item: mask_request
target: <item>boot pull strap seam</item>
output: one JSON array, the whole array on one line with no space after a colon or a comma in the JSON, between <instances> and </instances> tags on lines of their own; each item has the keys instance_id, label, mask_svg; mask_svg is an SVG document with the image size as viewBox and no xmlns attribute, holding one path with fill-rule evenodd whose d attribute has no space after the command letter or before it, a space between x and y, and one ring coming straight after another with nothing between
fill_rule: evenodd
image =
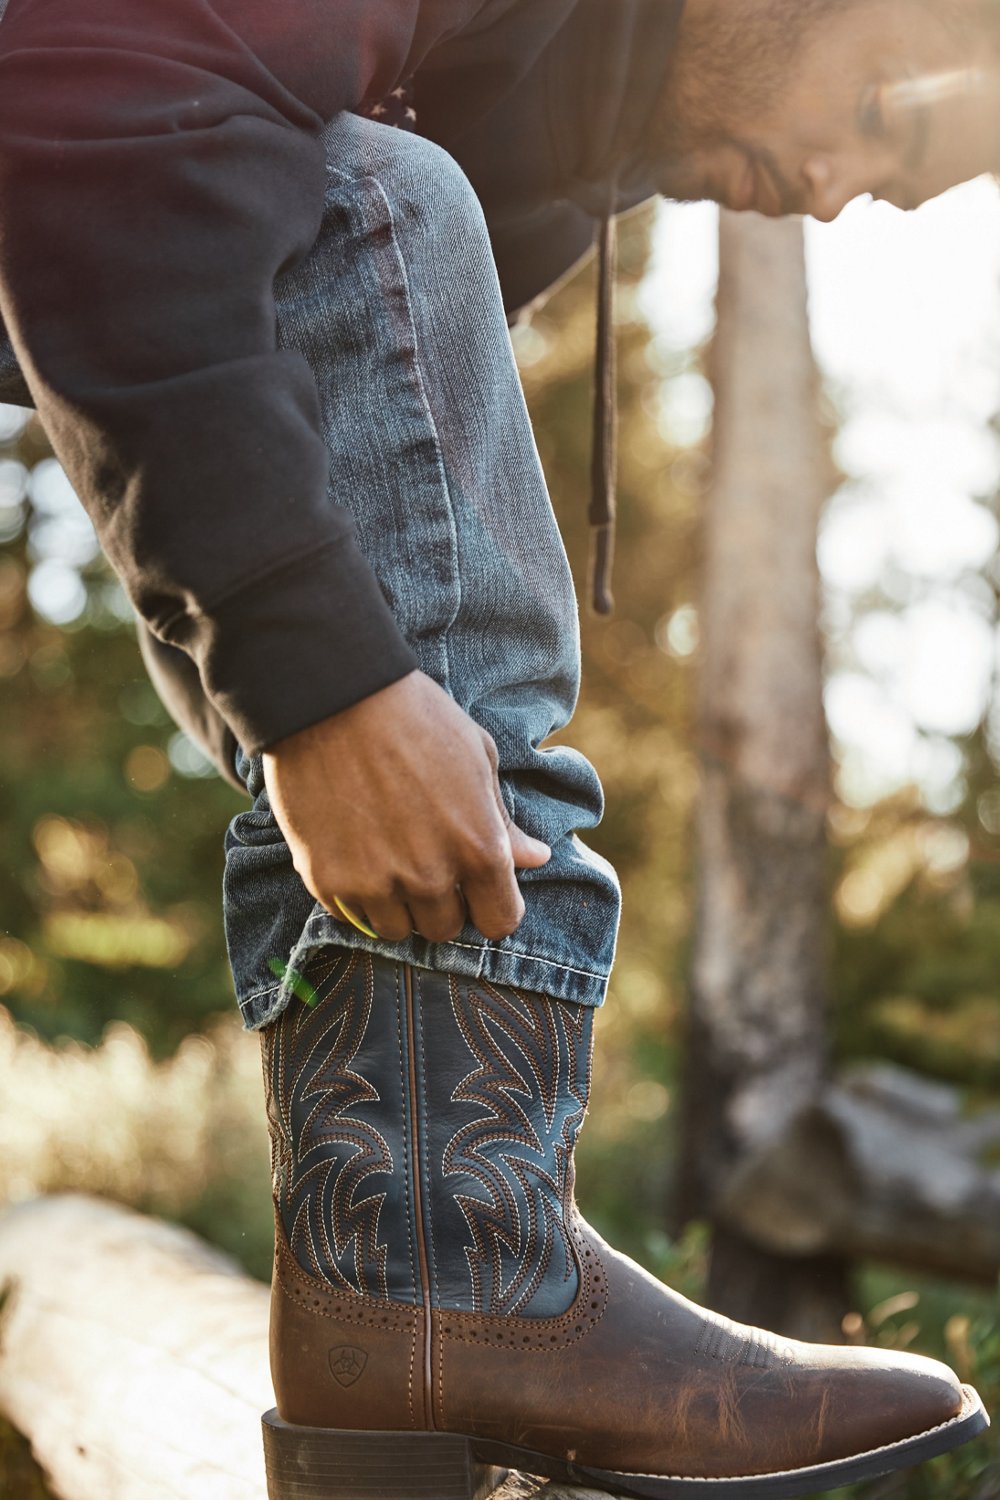
<instances>
[{"instance_id":1,"label":"boot pull strap seam","mask_svg":"<svg viewBox=\"0 0 1000 1500\"><path fill-rule=\"evenodd\" d=\"M401 1127L403 1160L401 1164L404 1182L404 1199L407 1227L407 1249L411 1286L414 1303L419 1300L418 1268L414 1261L415 1234L411 1210L411 1202L414 1189L408 1167L410 1158L409 1145L410 1115L405 1103L407 1096L406 1061L403 1028L404 999L401 987L401 968L396 964L394 978L396 997L396 1028L398 1047L401 1100L405 1101L401 1112ZM411 1368L411 1399L412 1395L412 1372Z\"/></svg>"}]
</instances>

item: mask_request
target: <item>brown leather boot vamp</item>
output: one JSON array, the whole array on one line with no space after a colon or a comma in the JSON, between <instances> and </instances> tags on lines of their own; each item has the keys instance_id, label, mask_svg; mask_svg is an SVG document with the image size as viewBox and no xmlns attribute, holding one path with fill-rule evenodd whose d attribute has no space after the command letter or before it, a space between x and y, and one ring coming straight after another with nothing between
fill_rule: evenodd
<instances>
[{"instance_id":1,"label":"brown leather boot vamp","mask_svg":"<svg viewBox=\"0 0 1000 1500\"><path fill-rule=\"evenodd\" d=\"M642 1496L682 1495L676 1481L702 1481L691 1493L723 1493L705 1479L786 1478L783 1489L744 1488L745 1494L808 1494L900 1466L900 1446L913 1464L987 1425L979 1403L942 1364L922 1357L871 1349L803 1344L731 1322L699 1308L658 1282L578 1221L582 1291L568 1313L549 1320L493 1319L472 1314L362 1305L314 1282L281 1250L275 1283L272 1351L281 1418L295 1427L426 1431L471 1436L478 1460ZM628 1484L628 1475L674 1480L670 1489Z\"/></svg>"}]
</instances>

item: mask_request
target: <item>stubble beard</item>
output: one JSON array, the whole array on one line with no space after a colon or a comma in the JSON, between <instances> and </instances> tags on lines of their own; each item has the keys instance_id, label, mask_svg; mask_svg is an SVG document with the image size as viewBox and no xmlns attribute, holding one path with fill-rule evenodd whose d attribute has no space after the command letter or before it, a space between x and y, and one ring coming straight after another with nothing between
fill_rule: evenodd
<instances>
[{"instance_id":1,"label":"stubble beard","mask_svg":"<svg viewBox=\"0 0 1000 1500\"><path fill-rule=\"evenodd\" d=\"M685 12L653 119L653 135L657 143L657 181L661 192L682 202L712 196L703 163L724 147L746 151L746 142L755 138L760 120L766 117L790 85L803 38L813 25L859 0L760 0L737 7L729 0L692 6ZM793 197L770 154L758 149L757 155L776 182L786 203L785 211L794 211Z\"/></svg>"}]
</instances>

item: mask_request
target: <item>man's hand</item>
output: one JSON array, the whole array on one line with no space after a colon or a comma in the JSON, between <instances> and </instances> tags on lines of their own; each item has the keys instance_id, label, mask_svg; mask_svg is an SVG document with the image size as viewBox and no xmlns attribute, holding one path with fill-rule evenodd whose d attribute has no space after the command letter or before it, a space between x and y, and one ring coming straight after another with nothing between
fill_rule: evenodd
<instances>
[{"instance_id":1,"label":"man's hand","mask_svg":"<svg viewBox=\"0 0 1000 1500\"><path fill-rule=\"evenodd\" d=\"M468 918L486 938L497 939L513 933L525 913L514 870L543 866L552 854L547 845L526 835L511 821L500 795L495 742L430 677L415 671L362 701L274 745L264 756L265 781L272 809L289 845L296 870L315 898L336 915L335 896L362 914L383 938L401 940L414 930L433 942L454 939Z\"/></svg>"}]
</instances>

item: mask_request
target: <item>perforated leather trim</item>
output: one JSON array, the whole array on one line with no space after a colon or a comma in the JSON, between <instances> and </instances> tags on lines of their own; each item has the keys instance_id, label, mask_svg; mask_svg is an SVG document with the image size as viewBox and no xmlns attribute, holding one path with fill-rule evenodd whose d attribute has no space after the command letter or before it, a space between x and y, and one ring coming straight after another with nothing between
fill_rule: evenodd
<instances>
[{"instance_id":1,"label":"perforated leather trim","mask_svg":"<svg viewBox=\"0 0 1000 1500\"><path fill-rule=\"evenodd\" d=\"M578 1223L574 1218L571 1234L580 1277L580 1293L569 1310L558 1317L545 1319L510 1317L500 1318L468 1313L448 1311L435 1313L436 1330L440 1338L462 1343L499 1348L514 1348L526 1352L555 1352L585 1337L602 1319L607 1305L607 1277L605 1268L595 1248L580 1231Z\"/></svg>"}]
</instances>

